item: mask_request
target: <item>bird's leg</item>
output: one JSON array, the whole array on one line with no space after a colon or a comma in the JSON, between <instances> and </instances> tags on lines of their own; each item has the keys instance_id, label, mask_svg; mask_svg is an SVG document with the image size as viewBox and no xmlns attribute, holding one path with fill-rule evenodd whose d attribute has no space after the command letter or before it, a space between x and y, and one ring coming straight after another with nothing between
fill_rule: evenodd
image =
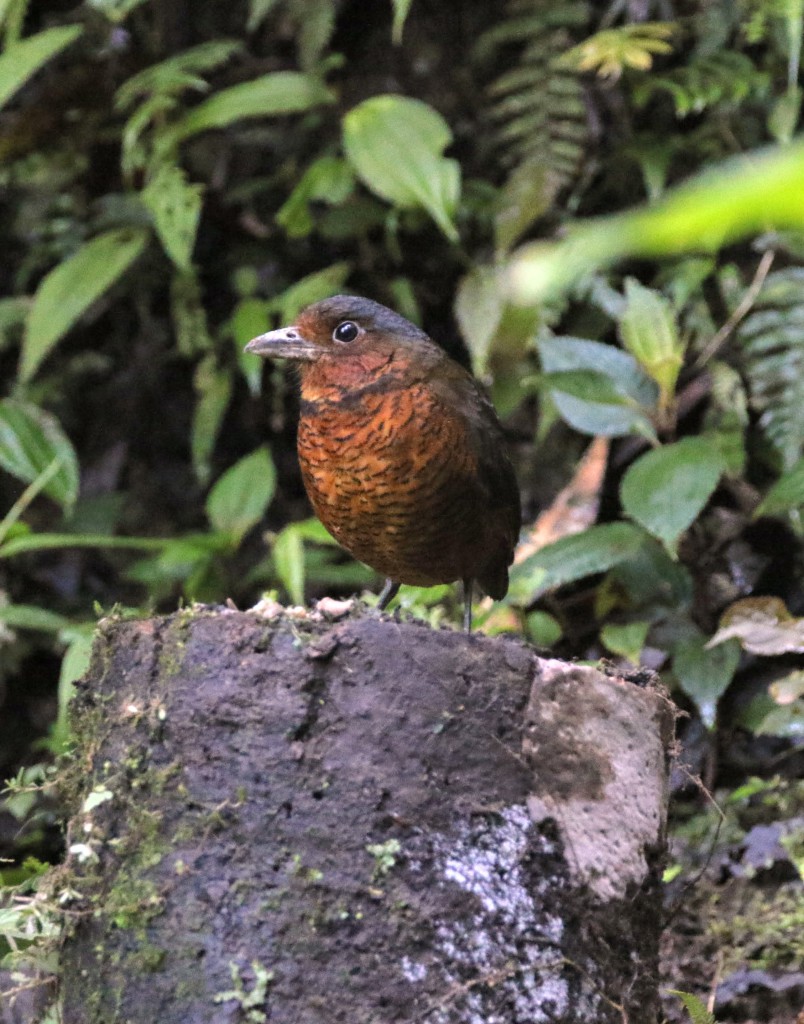
<instances>
[{"instance_id":1,"label":"bird's leg","mask_svg":"<svg viewBox=\"0 0 804 1024\"><path fill-rule=\"evenodd\" d=\"M472 603L473 581L470 577L463 580L464 596L464 607L463 626L466 633L470 635L472 628Z\"/></svg>"},{"instance_id":2,"label":"bird's leg","mask_svg":"<svg viewBox=\"0 0 804 1024\"><path fill-rule=\"evenodd\" d=\"M398 592L400 588L400 584L388 578L385 583L379 595L377 607L380 611L384 610Z\"/></svg>"}]
</instances>

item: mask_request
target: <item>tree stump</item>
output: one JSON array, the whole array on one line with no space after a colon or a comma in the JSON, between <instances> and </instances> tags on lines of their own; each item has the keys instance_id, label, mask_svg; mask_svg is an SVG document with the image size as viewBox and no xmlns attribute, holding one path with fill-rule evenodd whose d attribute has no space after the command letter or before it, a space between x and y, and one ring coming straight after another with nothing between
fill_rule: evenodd
<instances>
[{"instance_id":1,"label":"tree stump","mask_svg":"<svg viewBox=\"0 0 804 1024\"><path fill-rule=\"evenodd\" d=\"M640 676L633 682L590 668L540 658L518 640L465 635L358 613L334 625L315 612L298 618L195 608L158 620L101 622L90 671L73 705L78 749L64 785L74 808L68 839L69 927L62 946L63 1024L195 1024L269 1021L284 1024L571 1024L643 1024L657 1020L657 945L660 922L659 874L664 847L667 763L673 716L667 700Z\"/></svg>"}]
</instances>

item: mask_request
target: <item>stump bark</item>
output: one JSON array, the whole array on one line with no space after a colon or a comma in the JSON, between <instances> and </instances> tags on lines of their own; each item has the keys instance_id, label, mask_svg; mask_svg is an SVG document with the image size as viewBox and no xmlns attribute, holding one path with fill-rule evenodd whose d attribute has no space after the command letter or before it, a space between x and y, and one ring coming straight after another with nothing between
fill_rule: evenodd
<instances>
[{"instance_id":1,"label":"stump bark","mask_svg":"<svg viewBox=\"0 0 804 1024\"><path fill-rule=\"evenodd\" d=\"M671 706L651 685L608 676L599 670L543 659L517 640L472 636L358 614L339 623L197 609L146 621L103 621L89 673L74 704L77 752L65 784L75 809L68 832L69 918L61 955L63 1024L215 1024L265 1021L286 1024L610 1024L650 1024L658 1015L656 958L660 919L659 874L664 847L667 759L672 729Z\"/></svg>"}]
</instances>

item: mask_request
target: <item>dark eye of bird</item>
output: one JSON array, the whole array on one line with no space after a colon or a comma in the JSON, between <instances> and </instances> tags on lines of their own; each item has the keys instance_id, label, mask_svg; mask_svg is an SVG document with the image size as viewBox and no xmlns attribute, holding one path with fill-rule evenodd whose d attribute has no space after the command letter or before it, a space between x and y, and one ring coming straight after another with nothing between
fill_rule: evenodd
<instances>
[{"instance_id":1,"label":"dark eye of bird","mask_svg":"<svg viewBox=\"0 0 804 1024\"><path fill-rule=\"evenodd\" d=\"M333 339L339 342L347 343L353 341L357 336L359 332L359 328L357 324L351 321L344 321L337 326L333 333Z\"/></svg>"}]
</instances>

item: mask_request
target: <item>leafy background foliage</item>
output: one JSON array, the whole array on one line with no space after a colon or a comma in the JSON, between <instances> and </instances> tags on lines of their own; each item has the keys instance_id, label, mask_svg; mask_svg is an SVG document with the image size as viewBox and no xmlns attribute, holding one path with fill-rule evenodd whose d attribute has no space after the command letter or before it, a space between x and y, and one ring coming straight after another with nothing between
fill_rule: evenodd
<instances>
[{"instance_id":1,"label":"leafy background foliage","mask_svg":"<svg viewBox=\"0 0 804 1024\"><path fill-rule=\"evenodd\" d=\"M688 717L680 727L685 759L722 803L740 782L740 812L721 842L739 844L754 828L794 818L796 746L804 728L802 546L804 494L804 142L800 136L802 0L706 0L600 5L574 0L509 0L505 5L399 0L369 5L329 0L249 0L202 5L164 0L88 0L82 3L0 1L0 365L0 758L4 775L19 773L0 818L3 881L24 883L59 853L58 809L42 786L51 758L68 740L65 712L72 681L82 673L98 614L151 614L193 600L249 606L267 589L295 603L377 587L372 572L348 559L309 515L293 452L296 401L291 377L241 352L250 337L292 319L305 304L344 289L372 296L418 322L485 380L505 421L523 492L526 525L507 600L475 610L482 629L517 631L564 657L624 659L659 671ZM704 859L704 828L714 823L699 790L679 775L675 864L682 878ZM448 587L401 591L400 604L432 622L457 621L456 596ZM708 994L714 980L670 950L669 982ZM775 849L776 872L800 877L800 836L784 831L788 861ZM743 970L783 968L785 940L774 933L777 960L745 951ZM699 907L700 949L724 923ZM668 1015L681 1020L682 1003L668 998ZM591 454L600 469L585 492Z\"/></svg>"}]
</instances>

